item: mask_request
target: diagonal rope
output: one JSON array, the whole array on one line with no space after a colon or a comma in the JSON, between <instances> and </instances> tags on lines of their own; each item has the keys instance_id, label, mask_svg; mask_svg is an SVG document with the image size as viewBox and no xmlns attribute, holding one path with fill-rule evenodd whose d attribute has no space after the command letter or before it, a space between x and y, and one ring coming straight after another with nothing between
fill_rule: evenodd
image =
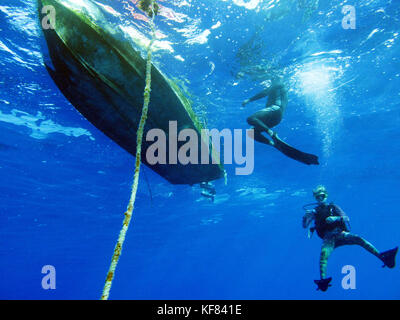
<instances>
[{"instance_id":1,"label":"diagonal rope","mask_svg":"<svg viewBox=\"0 0 400 320\"><path fill-rule=\"evenodd\" d=\"M152 53L151 48L155 39L154 16L155 9L154 0L151 0L149 10L151 18L149 21L152 33L152 37L149 45L147 49L146 80L146 85L144 91L144 101L141 118L137 132L137 141L136 158L134 178L131 195L124 219L117 243L115 247L108 273L106 279L102 295L100 300L108 300L113 279L114 279L115 271L119 260L126 235L132 216L138 188L141 161L142 141L144 129L147 118L148 108L150 100L151 84L151 71L152 63L151 65Z\"/></svg>"}]
</instances>

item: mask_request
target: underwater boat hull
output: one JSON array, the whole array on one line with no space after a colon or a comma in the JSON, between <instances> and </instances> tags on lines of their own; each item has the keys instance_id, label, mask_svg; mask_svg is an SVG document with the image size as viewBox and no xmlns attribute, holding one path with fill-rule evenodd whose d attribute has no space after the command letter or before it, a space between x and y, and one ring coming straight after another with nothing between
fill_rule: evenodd
<instances>
[{"instance_id":1,"label":"underwater boat hull","mask_svg":"<svg viewBox=\"0 0 400 320\"><path fill-rule=\"evenodd\" d=\"M56 15L55 28L43 29L52 65L46 65L47 70L58 87L64 95L79 112L96 127L129 153L136 156L136 133L140 119L143 102L143 93L145 85L145 74L146 62L129 41L122 41L115 36L112 29L101 28L82 12L68 7L55 0L38 0L40 14L43 7L49 5L55 8ZM219 179L225 174L222 165L213 163L213 158L217 155L211 150L209 154L209 164L149 164L146 158L146 150L153 142L148 142L145 138L148 131L152 129L160 129L165 131L168 142L169 121L177 121L177 131L190 128L198 132L198 149L210 142L201 140L200 132L202 128L193 111L188 100L174 83L166 77L153 65L152 70L152 89L148 116L144 132L141 161L168 181L174 184L192 184ZM167 162L169 158L169 147L166 143ZM179 141L178 149L184 143Z\"/></svg>"}]
</instances>

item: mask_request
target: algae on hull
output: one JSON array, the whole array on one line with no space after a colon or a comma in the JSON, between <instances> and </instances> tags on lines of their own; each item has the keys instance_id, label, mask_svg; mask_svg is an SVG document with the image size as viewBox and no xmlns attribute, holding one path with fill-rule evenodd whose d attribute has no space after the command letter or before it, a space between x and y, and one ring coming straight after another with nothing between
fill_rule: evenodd
<instances>
[{"instance_id":1,"label":"algae on hull","mask_svg":"<svg viewBox=\"0 0 400 320\"><path fill-rule=\"evenodd\" d=\"M55 30L44 30L54 70L48 67L51 76L68 100L94 125L131 154L135 156L136 144L136 130L138 126L143 99L145 72L145 61L137 50L116 30L102 20L102 27L98 26L86 11L94 15L100 8L90 9L94 4L86 0L86 10L71 9L57 0L38 0L40 10L43 5L51 5L56 9L57 15ZM168 134L169 121L177 121L179 130L189 128L196 130L200 139L202 126L191 107L190 103L178 86L164 75L153 64L152 69L152 100L150 104L148 120L145 130L145 134L152 128L161 129ZM193 184L217 179L223 177L222 165L211 164L216 150L210 150L210 165L180 165L151 165L147 162L144 151L141 161L173 184ZM143 141L143 149L146 150L150 143ZM208 141L199 142L199 148ZM75 1L67 0L67 4Z\"/></svg>"}]
</instances>

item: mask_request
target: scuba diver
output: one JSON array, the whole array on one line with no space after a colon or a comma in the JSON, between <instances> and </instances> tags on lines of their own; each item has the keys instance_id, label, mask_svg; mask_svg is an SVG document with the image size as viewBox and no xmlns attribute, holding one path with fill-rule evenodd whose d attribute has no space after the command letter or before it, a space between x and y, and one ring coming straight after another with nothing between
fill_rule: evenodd
<instances>
[{"instance_id":1,"label":"scuba diver","mask_svg":"<svg viewBox=\"0 0 400 320\"><path fill-rule=\"evenodd\" d=\"M265 109L259 111L248 117L247 122L254 127L254 139L259 142L272 146L287 156L293 159L308 165L319 165L318 157L312 154L305 153L296 149L282 141L271 129L280 123L288 103L287 90L282 82L281 78L277 77L272 80L270 87L266 89L249 99L247 99L241 104L244 106L251 102L261 99L268 96L268 98ZM271 138L270 140L261 133L266 132Z\"/></svg>"},{"instance_id":2,"label":"scuba diver","mask_svg":"<svg viewBox=\"0 0 400 320\"><path fill-rule=\"evenodd\" d=\"M381 253L370 243L361 237L357 235L350 233L349 219L340 207L332 203L327 203L328 193L324 186L319 186L312 191L317 203L304 206L304 209L311 205L318 205L312 210L307 210L303 218L303 228L308 228L313 220L315 224L311 229L311 232L317 231L318 235L323 241L320 258L320 280L313 280L317 286L317 290L326 291L330 285L332 277L326 278L327 262L329 257L335 248L345 245L359 245L378 258L384 263L383 267L395 268L395 257L399 247Z\"/></svg>"}]
</instances>

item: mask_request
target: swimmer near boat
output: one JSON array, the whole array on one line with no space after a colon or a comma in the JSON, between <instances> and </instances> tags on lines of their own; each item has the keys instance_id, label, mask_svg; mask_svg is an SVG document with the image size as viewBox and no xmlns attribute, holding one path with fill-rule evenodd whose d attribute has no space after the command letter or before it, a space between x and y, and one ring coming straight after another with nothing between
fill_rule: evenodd
<instances>
[{"instance_id":1,"label":"swimmer near boat","mask_svg":"<svg viewBox=\"0 0 400 320\"><path fill-rule=\"evenodd\" d=\"M247 118L247 123L254 128L254 140L273 147L286 156L297 161L307 165L318 165L319 163L318 156L301 151L288 144L279 138L276 133L271 129L278 125L282 121L288 102L288 98L287 89L280 77L274 77L271 81L271 85L254 96L249 99L246 99L242 104L243 107L249 103L269 96L264 109L258 111ZM263 134L268 134L270 138L267 137Z\"/></svg>"}]
</instances>

